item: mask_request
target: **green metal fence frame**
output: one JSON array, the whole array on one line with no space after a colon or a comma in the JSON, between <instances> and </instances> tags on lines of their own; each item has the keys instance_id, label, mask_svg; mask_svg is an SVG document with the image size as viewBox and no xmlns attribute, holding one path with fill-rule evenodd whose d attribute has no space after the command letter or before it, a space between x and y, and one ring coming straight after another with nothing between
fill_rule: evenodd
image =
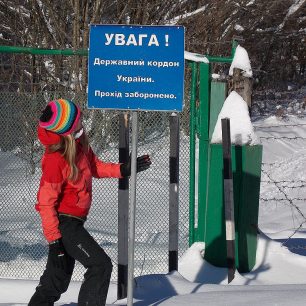
<instances>
[{"instance_id":1,"label":"green metal fence frame","mask_svg":"<svg viewBox=\"0 0 306 306\"><path fill-rule=\"evenodd\" d=\"M199 186L207 186L208 159L209 149L210 104L211 67L212 63L226 63L231 64L233 60L238 43L236 40L232 40L231 57L205 56L210 63L190 61L190 66L192 71L190 103L190 183L189 198L190 202L189 225L189 247L196 241L204 241L205 233L205 222L198 222L198 227L195 229L195 159L196 135L200 138L199 147L201 154L199 157ZM205 211L206 207L204 202L199 202L198 211L198 220L205 220ZM206 188L199 188L198 193L199 200L207 197L207 192ZM199 107L195 104L199 99Z\"/></svg>"}]
</instances>

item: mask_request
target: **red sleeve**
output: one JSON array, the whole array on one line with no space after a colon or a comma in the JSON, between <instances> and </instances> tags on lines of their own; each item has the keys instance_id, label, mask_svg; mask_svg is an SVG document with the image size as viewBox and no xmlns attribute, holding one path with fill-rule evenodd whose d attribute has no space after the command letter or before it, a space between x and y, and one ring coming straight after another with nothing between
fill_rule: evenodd
<instances>
[{"instance_id":1,"label":"red sleeve","mask_svg":"<svg viewBox=\"0 0 306 306\"><path fill-rule=\"evenodd\" d=\"M41 217L43 230L46 240L49 242L60 238L61 234L58 227L59 223L56 207L58 203L58 198L61 192L62 187L63 183L62 169L63 165L62 166L59 158L54 158L56 153L48 154L43 157L42 164L42 175L39 189L37 197L38 202L37 207Z\"/></svg>"},{"instance_id":2,"label":"red sleeve","mask_svg":"<svg viewBox=\"0 0 306 306\"><path fill-rule=\"evenodd\" d=\"M89 152L88 153L91 166L91 169L93 177L98 178L122 178L120 170L120 163L107 163L100 160L96 157L91 148L89 148Z\"/></svg>"}]
</instances>

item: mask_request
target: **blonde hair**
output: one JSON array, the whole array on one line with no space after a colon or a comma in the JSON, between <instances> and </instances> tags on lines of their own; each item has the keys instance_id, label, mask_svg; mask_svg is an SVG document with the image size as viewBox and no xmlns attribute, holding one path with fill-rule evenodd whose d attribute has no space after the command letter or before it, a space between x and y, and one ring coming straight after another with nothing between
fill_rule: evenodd
<instances>
[{"instance_id":1,"label":"blonde hair","mask_svg":"<svg viewBox=\"0 0 306 306\"><path fill-rule=\"evenodd\" d=\"M79 170L76 164L77 153L77 149L76 142L73 136L71 134L69 135L63 136L62 135L59 143L55 144L49 146L48 151L52 153L55 152L60 152L68 164L70 169L70 174L69 172L68 180L72 181L76 181L78 178ZM87 135L83 134L80 139L80 144L81 142L82 147L86 152L87 153L89 149L88 140Z\"/></svg>"}]
</instances>

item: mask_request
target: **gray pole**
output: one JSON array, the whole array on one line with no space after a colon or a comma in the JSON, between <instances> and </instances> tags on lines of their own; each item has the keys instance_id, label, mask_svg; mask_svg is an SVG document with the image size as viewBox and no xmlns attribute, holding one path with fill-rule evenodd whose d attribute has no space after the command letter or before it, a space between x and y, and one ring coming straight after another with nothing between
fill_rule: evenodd
<instances>
[{"instance_id":1,"label":"gray pole","mask_svg":"<svg viewBox=\"0 0 306 306\"><path fill-rule=\"evenodd\" d=\"M169 272L174 270L178 271L178 237L179 215L179 117L177 113L172 113L170 117L170 147L169 170L170 174L169 195Z\"/></svg>"},{"instance_id":2,"label":"gray pole","mask_svg":"<svg viewBox=\"0 0 306 306\"><path fill-rule=\"evenodd\" d=\"M118 202L118 266L117 295L117 299L122 299L127 297L127 284L128 262L128 232L129 192L129 180L128 176L123 178L119 179ZM127 163L129 159L129 112L120 113L119 118L119 163Z\"/></svg>"},{"instance_id":3,"label":"gray pole","mask_svg":"<svg viewBox=\"0 0 306 306\"><path fill-rule=\"evenodd\" d=\"M231 141L230 126L230 122L229 118L224 118L226 119L221 119L222 125L222 134L223 156L223 164L224 168L223 172L224 180L224 195L226 231L227 256L228 274L228 284L234 279L235 275L235 229L234 210L233 187L232 167L231 150Z\"/></svg>"},{"instance_id":4,"label":"gray pole","mask_svg":"<svg viewBox=\"0 0 306 306\"><path fill-rule=\"evenodd\" d=\"M135 227L136 205L136 174L137 158L138 136L138 115L137 111L132 111L132 144L131 167L131 198L130 207L129 230L129 235L128 258L128 281L127 304L129 306L133 306L133 299L134 277L134 260L135 238Z\"/></svg>"}]
</instances>

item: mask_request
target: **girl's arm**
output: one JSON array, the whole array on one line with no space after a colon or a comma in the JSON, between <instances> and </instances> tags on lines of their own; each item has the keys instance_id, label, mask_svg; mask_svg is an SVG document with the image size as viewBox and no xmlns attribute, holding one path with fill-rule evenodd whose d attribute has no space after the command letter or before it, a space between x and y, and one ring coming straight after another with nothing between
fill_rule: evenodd
<instances>
[{"instance_id":1,"label":"girl's arm","mask_svg":"<svg viewBox=\"0 0 306 306\"><path fill-rule=\"evenodd\" d=\"M54 154L58 153L52 153L44 156L42 163L42 175L39 189L37 197L38 202L36 208L39 212L41 217L44 236L48 242L56 240L60 238L61 234L58 227L59 223L56 207L58 203L58 199L60 195L62 189L63 181L63 177L62 173L64 165L61 164L59 159L54 158Z\"/></svg>"},{"instance_id":2,"label":"girl's arm","mask_svg":"<svg viewBox=\"0 0 306 306\"><path fill-rule=\"evenodd\" d=\"M100 160L99 160L93 152L91 148L89 148L88 155L91 167L92 175L96 178L107 178L105 177L111 178L109 177L118 178L122 178L122 176L120 170L120 163L107 163Z\"/></svg>"}]
</instances>

